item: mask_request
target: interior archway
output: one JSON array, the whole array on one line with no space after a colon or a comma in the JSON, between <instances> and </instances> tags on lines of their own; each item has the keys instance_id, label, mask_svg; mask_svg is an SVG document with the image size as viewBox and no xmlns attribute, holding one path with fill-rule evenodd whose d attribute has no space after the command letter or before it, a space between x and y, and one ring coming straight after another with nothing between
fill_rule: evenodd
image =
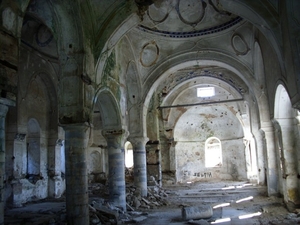
<instances>
[{"instance_id":1,"label":"interior archway","mask_svg":"<svg viewBox=\"0 0 300 225\"><path fill-rule=\"evenodd\" d=\"M256 146L252 133L254 128L252 127L251 118L259 115L258 111L253 109L249 111L249 100L254 97L250 90L247 85L232 72L222 67L214 66L208 67L203 65L192 68L188 67L173 71L171 75L159 84L155 91L158 100L151 100L151 102L157 102L161 104L158 107L161 113L162 121L159 129L164 130L163 135L160 133L160 140L165 140L171 144L168 146L162 146L161 156L164 161L169 163L169 168L164 166L163 170L170 170L175 171L175 180L179 181L240 180L248 180L257 181L257 155ZM205 141L212 136L219 138L222 144L222 155L225 157L221 169L209 168L205 167ZM214 92L209 96L198 96L197 92L209 88ZM203 174L210 174L206 179ZM239 159L237 164L234 158ZM237 168L240 168L239 173Z\"/></svg>"},{"instance_id":2,"label":"interior archway","mask_svg":"<svg viewBox=\"0 0 300 225\"><path fill-rule=\"evenodd\" d=\"M275 96L274 115L274 119L273 123L275 128L275 136L276 146L277 164L279 171L279 189L284 197L285 202L287 202L288 207L294 207L293 204L296 204L299 198L297 173L298 169L297 158L297 138L298 136L295 122L295 118L297 114L296 110L292 106L288 93L285 87L280 83L277 88Z\"/></svg>"}]
</instances>

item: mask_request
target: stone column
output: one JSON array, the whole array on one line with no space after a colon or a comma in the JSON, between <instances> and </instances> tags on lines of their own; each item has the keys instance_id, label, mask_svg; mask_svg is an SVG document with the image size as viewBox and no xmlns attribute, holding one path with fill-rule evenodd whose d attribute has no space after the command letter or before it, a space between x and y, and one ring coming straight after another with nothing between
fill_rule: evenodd
<instances>
[{"instance_id":1,"label":"stone column","mask_svg":"<svg viewBox=\"0 0 300 225\"><path fill-rule=\"evenodd\" d=\"M146 154L146 144L149 138L145 137L131 137L133 138L128 138L131 143L133 147L134 170L134 183L136 187L140 188L141 192L141 196L143 197L147 196L147 175Z\"/></svg>"},{"instance_id":2,"label":"stone column","mask_svg":"<svg viewBox=\"0 0 300 225\"><path fill-rule=\"evenodd\" d=\"M162 184L162 174L161 157L160 144L158 140L154 141L148 141L146 145L147 155L146 153L147 163L147 168L148 182L148 186L158 185L161 186ZM149 179L151 176L155 178L155 183L153 183L151 179Z\"/></svg>"},{"instance_id":3,"label":"stone column","mask_svg":"<svg viewBox=\"0 0 300 225\"><path fill-rule=\"evenodd\" d=\"M27 144L26 134L17 133L14 138L13 151L13 178L15 178L11 181L12 189L12 203L14 207L23 207L22 203L24 198L24 196L22 193L22 182L19 181L24 178L27 172Z\"/></svg>"},{"instance_id":4,"label":"stone column","mask_svg":"<svg viewBox=\"0 0 300 225\"><path fill-rule=\"evenodd\" d=\"M5 120L8 109L8 106L0 104L0 225L3 225L4 223L4 210L5 206L4 197L4 186L5 166Z\"/></svg>"},{"instance_id":5,"label":"stone column","mask_svg":"<svg viewBox=\"0 0 300 225\"><path fill-rule=\"evenodd\" d=\"M263 185L265 185L266 176L265 172L265 157L264 152L266 148L264 147L265 143L265 135L263 131L262 130L258 130L254 135L256 142L256 150L257 162L258 184Z\"/></svg>"},{"instance_id":6,"label":"stone column","mask_svg":"<svg viewBox=\"0 0 300 225\"><path fill-rule=\"evenodd\" d=\"M108 181L109 185L109 200L114 206L119 207L126 211L126 197L125 174L125 158L124 147L126 135L124 130L115 130L109 131L107 130L102 132L107 142L108 159L109 167L109 177Z\"/></svg>"},{"instance_id":7,"label":"stone column","mask_svg":"<svg viewBox=\"0 0 300 225\"><path fill-rule=\"evenodd\" d=\"M89 130L89 126L85 124L71 124L63 126L65 133L65 147L66 167L65 165L66 173L66 198L67 220L68 225L89 225L89 214L88 191L87 161L87 153L86 151L87 147Z\"/></svg>"},{"instance_id":8,"label":"stone column","mask_svg":"<svg viewBox=\"0 0 300 225\"><path fill-rule=\"evenodd\" d=\"M267 181L268 195L274 195L278 193L278 170L276 162L276 152L274 136L274 129L271 123L271 122L267 124L261 129L265 132L265 139L266 145L264 150L266 151L266 159L267 163L266 168Z\"/></svg>"},{"instance_id":9,"label":"stone column","mask_svg":"<svg viewBox=\"0 0 300 225\"><path fill-rule=\"evenodd\" d=\"M48 175L50 179L49 180L49 196L52 197L56 198L60 198L63 193L64 189L64 182L61 175L61 159L61 150L64 145L64 140L60 139L57 139L56 144L55 146L48 146L51 147L49 155L49 170Z\"/></svg>"},{"instance_id":10,"label":"stone column","mask_svg":"<svg viewBox=\"0 0 300 225\"><path fill-rule=\"evenodd\" d=\"M286 189L284 195L284 199L287 203L288 209L294 209L299 203L298 181L297 174L297 155L295 149L296 144L294 124L294 118L288 118L284 119L277 119L281 127L282 140L283 150L284 164L285 168L285 172L284 176L286 184Z\"/></svg>"}]
</instances>

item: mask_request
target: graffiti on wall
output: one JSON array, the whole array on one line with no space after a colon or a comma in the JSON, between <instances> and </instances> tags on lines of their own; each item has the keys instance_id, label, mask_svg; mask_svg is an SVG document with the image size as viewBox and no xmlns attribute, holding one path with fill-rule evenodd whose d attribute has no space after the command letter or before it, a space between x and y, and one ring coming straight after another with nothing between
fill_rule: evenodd
<instances>
[{"instance_id":1,"label":"graffiti on wall","mask_svg":"<svg viewBox=\"0 0 300 225\"><path fill-rule=\"evenodd\" d=\"M210 172L197 172L199 173L194 173L194 177L195 176L202 178L212 178L212 173Z\"/></svg>"}]
</instances>

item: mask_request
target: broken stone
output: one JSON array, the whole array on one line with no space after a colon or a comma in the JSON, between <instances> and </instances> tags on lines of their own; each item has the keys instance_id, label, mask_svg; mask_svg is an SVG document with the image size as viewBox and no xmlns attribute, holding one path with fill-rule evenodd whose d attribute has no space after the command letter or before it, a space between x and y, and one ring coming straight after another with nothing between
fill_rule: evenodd
<instances>
[{"instance_id":1,"label":"broken stone","mask_svg":"<svg viewBox=\"0 0 300 225\"><path fill-rule=\"evenodd\" d=\"M134 208L132 207L127 203L126 202L127 211L134 211Z\"/></svg>"},{"instance_id":2,"label":"broken stone","mask_svg":"<svg viewBox=\"0 0 300 225\"><path fill-rule=\"evenodd\" d=\"M137 197L134 196L133 205L135 208L139 208L141 206L141 202L139 201Z\"/></svg>"},{"instance_id":3,"label":"broken stone","mask_svg":"<svg viewBox=\"0 0 300 225\"><path fill-rule=\"evenodd\" d=\"M116 210L112 210L106 207L101 205L94 201L93 202L92 206L98 211L105 215L110 216L108 217L112 217L117 220L119 216L119 212Z\"/></svg>"},{"instance_id":4,"label":"broken stone","mask_svg":"<svg viewBox=\"0 0 300 225\"><path fill-rule=\"evenodd\" d=\"M91 223L94 224L100 225L101 223L99 217L97 215L93 214L90 219Z\"/></svg>"},{"instance_id":5,"label":"broken stone","mask_svg":"<svg viewBox=\"0 0 300 225\"><path fill-rule=\"evenodd\" d=\"M204 219L209 218L213 215L213 211L211 206L192 206L190 207L183 207L182 210L182 218L183 220L198 219Z\"/></svg>"},{"instance_id":6,"label":"broken stone","mask_svg":"<svg viewBox=\"0 0 300 225\"><path fill-rule=\"evenodd\" d=\"M143 216L138 216L140 217L133 218L133 221L137 223L141 222L147 219L147 217Z\"/></svg>"},{"instance_id":7,"label":"broken stone","mask_svg":"<svg viewBox=\"0 0 300 225\"><path fill-rule=\"evenodd\" d=\"M145 203L149 205L151 203L149 201L144 198L141 199L145 202Z\"/></svg>"}]
</instances>

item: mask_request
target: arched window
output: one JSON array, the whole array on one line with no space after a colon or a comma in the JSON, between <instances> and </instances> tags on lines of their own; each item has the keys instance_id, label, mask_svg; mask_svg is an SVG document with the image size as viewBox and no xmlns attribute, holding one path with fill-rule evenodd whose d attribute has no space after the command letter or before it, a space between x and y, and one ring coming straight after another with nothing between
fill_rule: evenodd
<instances>
[{"instance_id":1,"label":"arched window","mask_svg":"<svg viewBox=\"0 0 300 225\"><path fill-rule=\"evenodd\" d=\"M133 148L131 143L127 141L125 144L125 166L128 168L133 167Z\"/></svg>"},{"instance_id":2,"label":"arched window","mask_svg":"<svg viewBox=\"0 0 300 225\"><path fill-rule=\"evenodd\" d=\"M214 137L210 137L212 138L208 138L205 143L205 166L208 167L221 167L222 165L222 151L221 142L218 138Z\"/></svg>"}]
</instances>

